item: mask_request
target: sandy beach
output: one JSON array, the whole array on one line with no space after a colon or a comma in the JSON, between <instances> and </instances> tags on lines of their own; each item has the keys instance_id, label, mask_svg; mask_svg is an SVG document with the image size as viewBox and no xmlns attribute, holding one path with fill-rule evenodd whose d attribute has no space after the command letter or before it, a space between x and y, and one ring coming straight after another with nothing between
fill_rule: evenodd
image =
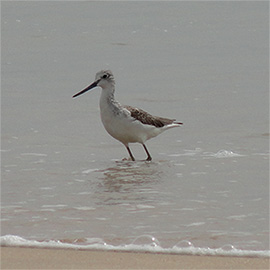
<instances>
[{"instance_id":1,"label":"sandy beach","mask_svg":"<svg viewBox=\"0 0 270 270\"><path fill-rule=\"evenodd\" d=\"M269 269L269 258L228 257L208 256L193 256L179 255L157 254L144 253L122 252L84 251L57 249L23 248L3 247L1 250L1 269Z\"/></svg>"}]
</instances>

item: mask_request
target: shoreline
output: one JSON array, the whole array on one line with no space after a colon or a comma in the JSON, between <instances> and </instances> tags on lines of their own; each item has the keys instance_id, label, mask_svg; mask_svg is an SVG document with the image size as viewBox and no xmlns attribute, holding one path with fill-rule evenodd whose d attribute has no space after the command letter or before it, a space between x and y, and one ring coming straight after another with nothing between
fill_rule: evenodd
<instances>
[{"instance_id":1,"label":"shoreline","mask_svg":"<svg viewBox=\"0 0 270 270\"><path fill-rule=\"evenodd\" d=\"M172 254L130 252L108 251L78 250L47 248L13 247L1 247L1 269L269 269L269 258L213 256L182 255Z\"/></svg>"}]
</instances>

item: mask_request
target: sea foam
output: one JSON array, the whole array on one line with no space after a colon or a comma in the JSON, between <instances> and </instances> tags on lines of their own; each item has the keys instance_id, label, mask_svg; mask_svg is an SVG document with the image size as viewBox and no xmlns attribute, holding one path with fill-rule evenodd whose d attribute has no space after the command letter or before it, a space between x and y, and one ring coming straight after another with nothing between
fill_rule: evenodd
<instances>
[{"instance_id":1,"label":"sea foam","mask_svg":"<svg viewBox=\"0 0 270 270\"><path fill-rule=\"evenodd\" d=\"M17 247L52 248L59 248L79 250L91 250L114 251L139 252L160 253L168 254L191 255L223 256L254 257L270 257L270 251L268 250L261 251L247 250L241 250L229 245L220 248L214 249L209 248L195 247L189 242L184 245L180 243L170 248L164 248L159 245L147 244L136 244L136 241L130 244L116 246L108 244L101 239L93 238L88 239L84 244L72 243L67 243L56 240L41 241L33 240L28 240L18 236L12 235L6 235L0 237L0 245L3 247Z\"/></svg>"}]
</instances>

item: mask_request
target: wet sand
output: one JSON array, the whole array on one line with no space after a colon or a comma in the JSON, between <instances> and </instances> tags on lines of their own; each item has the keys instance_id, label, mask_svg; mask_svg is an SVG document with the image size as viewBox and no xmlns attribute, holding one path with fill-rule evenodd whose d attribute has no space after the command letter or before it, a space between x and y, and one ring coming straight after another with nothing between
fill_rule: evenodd
<instances>
[{"instance_id":1,"label":"wet sand","mask_svg":"<svg viewBox=\"0 0 270 270\"><path fill-rule=\"evenodd\" d=\"M269 269L269 258L228 257L208 256L194 256L178 255L123 252L91 251L55 249L29 248L17 248L3 247L1 250L1 269Z\"/></svg>"}]
</instances>

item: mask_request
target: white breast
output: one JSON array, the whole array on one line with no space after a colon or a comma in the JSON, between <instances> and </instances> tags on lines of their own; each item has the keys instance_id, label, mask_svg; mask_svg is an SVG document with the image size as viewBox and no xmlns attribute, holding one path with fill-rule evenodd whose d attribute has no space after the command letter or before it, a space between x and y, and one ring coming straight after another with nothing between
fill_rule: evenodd
<instances>
[{"instance_id":1,"label":"white breast","mask_svg":"<svg viewBox=\"0 0 270 270\"><path fill-rule=\"evenodd\" d=\"M107 132L113 137L121 142L126 145L129 143L133 143L137 142L142 143L151 138L156 136L162 132L162 130L152 126L148 125L144 125L140 122L135 120L131 117L129 112L125 109L122 108L120 104L113 99L112 101L103 90L100 100L100 109L101 119L104 126Z\"/></svg>"}]
</instances>

